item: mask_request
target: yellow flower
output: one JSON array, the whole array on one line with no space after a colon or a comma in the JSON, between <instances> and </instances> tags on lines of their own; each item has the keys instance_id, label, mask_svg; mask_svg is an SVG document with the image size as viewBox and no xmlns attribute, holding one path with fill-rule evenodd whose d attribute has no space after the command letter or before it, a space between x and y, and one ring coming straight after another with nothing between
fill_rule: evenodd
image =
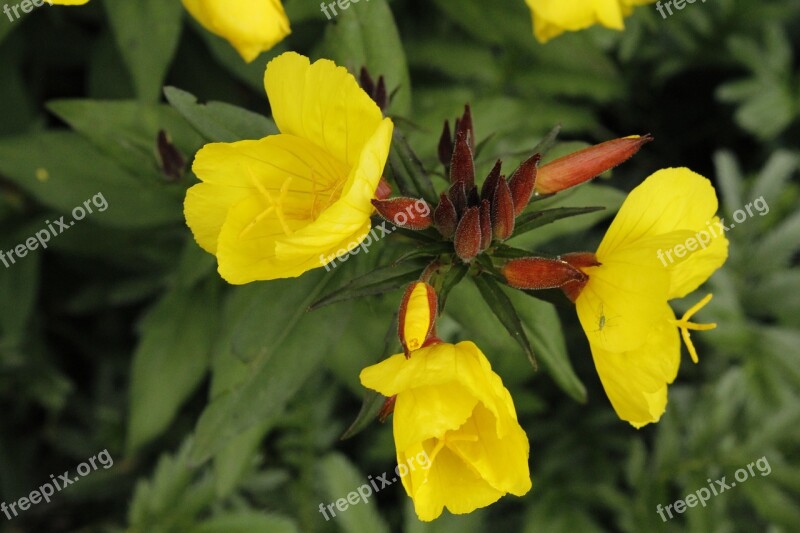
<instances>
[{"instance_id":1,"label":"yellow flower","mask_svg":"<svg viewBox=\"0 0 800 533\"><path fill-rule=\"evenodd\" d=\"M251 62L262 52L270 49L283 39L291 32L289 22L280 0L182 0L184 7L208 31L229 41L246 62ZM48 0L49 3L56 5L85 5L89 0Z\"/></svg>"},{"instance_id":2,"label":"yellow flower","mask_svg":"<svg viewBox=\"0 0 800 533\"><path fill-rule=\"evenodd\" d=\"M544 43L566 31L580 31L598 23L608 28L619 30L624 30L623 18L631 14L634 6L653 3L653 0L526 0L527 5L531 9L535 36L540 42Z\"/></svg>"},{"instance_id":3,"label":"yellow flower","mask_svg":"<svg viewBox=\"0 0 800 533\"><path fill-rule=\"evenodd\" d=\"M345 69L328 60L320 60L311 65L306 57L291 52L282 54L267 65L265 83L275 122L282 133L257 140L208 144L197 153L192 170L202 182L188 190L185 202L186 220L200 246L217 257L221 276L232 284L298 276L311 269L323 266L324 258L343 254L359 245L369 231L373 199L387 158L393 130L392 120L383 118L380 110Z\"/></svg>"},{"instance_id":4,"label":"yellow flower","mask_svg":"<svg viewBox=\"0 0 800 533\"><path fill-rule=\"evenodd\" d=\"M208 31L229 41L246 62L251 62L263 51L267 51L287 36L290 32L289 22L280 0L182 0L184 6Z\"/></svg>"},{"instance_id":5,"label":"yellow flower","mask_svg":"<svg viewBox=\"0 0 800 533\"><path fill-rule=\"evenodd\" d=\"M360 378L363 385L389 397L396 395L393 425L398 465L407 464L408 459L424 452L429 459L427 469L413 468L401 479L407 493L413 500L416 512L422 521L431 521L438 517L445 506L453 514L464 514L492 504L508 492L521 497L531 489L528 464L529 446L526 435L518 423L512 398L482 352L471 341L454 344L439 343L412 352L409 359L402 353L361 371Z\"/></svg>"},{"instance_id":6,"label":"yellow flower","mask_svg":"<svg viewBox=\"0 0 800 533\"><path fill-rule=\"evenodd\" d=\"M680 360L680 329L693 360L697 363L697 355L688 335L689 330L712 329L714 325L699 325L689 322L692 315L710 300L709 295L677 321L667 300L683 297L695 290L726 261L728 244L716 213L718 205L714 188L708 180L684 167L659 170L633 190L624 203L597 250L596 257L601 266L579 267L589 278L576 300L577 313L591 346L594 362L606 392L619 417L638 427L658 421L666 408L667 386L676 376Z\"/></svg>"}]
</instances>

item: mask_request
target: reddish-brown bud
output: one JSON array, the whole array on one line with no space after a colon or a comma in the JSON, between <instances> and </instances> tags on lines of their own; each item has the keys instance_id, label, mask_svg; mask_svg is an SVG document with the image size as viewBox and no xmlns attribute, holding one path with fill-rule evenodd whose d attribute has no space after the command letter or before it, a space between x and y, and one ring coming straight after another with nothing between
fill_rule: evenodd
<instances>
[{"instance_id":1,"label":"reddish-brown bud","mask_svg":"<svg viewBox=\"0 0 800 533\"><path fill-rule=\"evenodd\" d=\"M574 186L589 180L622 163L638 152L643 145L653 140L652 136L648 134L643 136L632 136L608 141L579 151L555 160L539 168L535 186L536 191L541 194L551 194Z\"/></svg>"},{"instance_id":2,"label":"reddish-brown bud","mask_svg":"<svg viewBox=\"0 0 800 533\"><path fill-rule=\"evenodd\" d=\"M377 86L374 93L373 99L378 106L381 110L385 110L388 104L388 95L385 83L385 79L383 75L381 75L378 80Z\"/></svg>"},{"instance_id":3,"label":"reddish-brown bud","mask_svg":"<svg viewBox=\"0 0 800 533\"><path fill-rule=\"evenodd\" d=\"M502 268L502 272L508 284L513 287L520 289L542 289L559 288L570 282L581 281L585 282L588 278L585 274L570 265L565 260L531 257L511 260Z\"/></svg>"},{"instance_id":4,"label":"reddish-brown bud","mask_svg":"<svg viewBox=\"0 0 800 533\"><path fill-rule=\"evenodd\" d=\"M599 266L602 265L597 259L594 253L588 252L579 252L575 253L571 253L560 256L561 259L580 271L585 274L584 268ZM563 285L561 289L568 298L574 303L585 286L588 280L588 274L584 279L571 281Z\"/></svg>"},{"instance_id":5,"label":"reddish-brown bud","mask_svg":"<svg viewBox=\"0 0 800 533\"><path fill-rule=\"evenodd\" d=\"M481 191L481 198L487 200L491 203L498 185L501 175L501 160L498 159L494 166L483 183Z\"/></svg>"},{"instance_id":6,"label":"reddish-brown bud","mask_svg":"<svg viewBox=\"0 0 800 533\"><path fill-rule=\"evenodd\" d=\"M468 191L467 196L467 207L480 207L481 199L479 195L477 186L475 186L470 190Z\"/></svg>"},{"instance_id":7,"label":"reddish-brown bud","mask_svg":"<svg viewBox=\"0 0 800 533\"><path fill-rule=\"evenodd\" d=\"M492 240L491 205L487 199L481 200L480 209L481 248L481 252L490 246Z\"/></svg>"},{"instance_id":8,"label":"reddish-brown bud","mask_svg":"<svg viewBox=\"0 0 800 533\"><path fill-rule=\"evenodd\" d=\"M533 193L537 176L538 164L542 156L537 153L523 162L512 175L509 180L509 186L514 203L514 211L516 216L522 213L527 206Z\"/></svg>"},{"instance_id":9,"label":"reddish-brown bud","mask_svg":"<svg viewBox=\"0 0 800 533\"><path fill-rule=\"evenodd\" d=\"M466 104L464 113L459 121L457 122L456 135L460 132L466 136L470 148L474 153L475 147L475 138L474 127L469 104Z\"/></svg>"},{"instance_id":10,"label":"reddish-brown bud","mask_svg":"<svg viewBox=\"0 0 800 533\"><path fill-rule=\"evenodd\" d=\"M513 234L515 223L515 214L514 205L510 189L505 179L500 177L498 184L493 200L491 213L492 219L493 235L495 239L502 241L506 240Z\"/></svg>"},{"instance_id":11,"label":"reddish-brown bud","mask_svg":"<svg viewBox=\"0 0 800 533\"><path fill-rule=\"evenodd\" d=\"M399 227L414 230L424 230L431 226L433 222L432 209L424 200L404 197L400 197L384 200L373 199L372 204L383 218Z\"/></svg>"},{"instance_id":12,"label":"reddish-brown bud","mask_svg":"<svg viewBox=\"0 0 800 533\"><path fill-rule=\"evenodd\" d=\"M434 332L435 325L438 309L438 301L436 293L433 287L427 283L419 281L410 284L404 293L399 310L398 321L398 335L407 358L415 350L420 349Z\"/></svg>"},{"instance_id":13,"label":"reddish-brown bud","mask_svg":"<svg viewBox=\"0 0 800 533\"><path fill-rule=\"evenodd\" d=\"M463 182L457 182L450 186L448 193L450 199L456 211L458 219L462 216L467 207L467 197Z\"/></svg>"},{"instance_id":14,"label":"reddish-brown bud","mask_svg":"<svg viewBox=\"0 0 800 533\"><path fill-rule=\"evenodd\" d=\"M378 414L378 419L381 423L385 422L388 417L393 413L395 407L396 399L396 394L386 399Z\"/></svg>"},{"instance_id":15,"label":"reddish-brown bud","mask_svg":"<svg viewBox=\"0 0 800 533\"><path fill-rule=\"evenodd\" d=\"M446 238L452 237L455 233L458 221L458 216L455 208L448 195L442 193L440 196L440 201L433 213L434 223L438 231Z\"/></svg>"},{"instance_id":16,"label":"reddish-brown bud","mask_svg":"<svg viewBox=\"0 0 800 533\"><path fill-rule=\"evenodd\" d=\"M481 252L481 233L479 208L475 207L469 207L461 219L456 230L454 241L454 245L456 253L463 261L469 262Z\"/></svg>"},{"instance_id":17,"label":"reddish-brown bud","mask_svg":"<svg viewBox=\"0 0 800 533\"><path fill-rule=\"evenodd\" d=\"M438 145L438 159L448 170L451 163L453 152L453 140L451 135L449 121L445 120L444 127Z\"/></svg>"},{"instance_id":18,"label":"reddish-brown bud","mask_svg":"<svg viewBox=\"0 0 800 533\"><path fill-rule=\"evenodd\" d=\"M392 188L388 181L382 176L377 187L375 193L376 198L380 200L384 200L390 197L392 193Z\"/></svg>"},{"instance_id":19,"label":"reddish-brown bud","mask_svg":"<svg viewBox=\"0 0 800 533\"><path fill-rule=\"evenodd\" d=\"M473 152L469 146L466 133L460 132L456 136L456 140L450 167L450 179L453 184L460 183L464 184L465 191L471 190L475 182L475 174L473 156Z\"/></svg>"}]
</instances>

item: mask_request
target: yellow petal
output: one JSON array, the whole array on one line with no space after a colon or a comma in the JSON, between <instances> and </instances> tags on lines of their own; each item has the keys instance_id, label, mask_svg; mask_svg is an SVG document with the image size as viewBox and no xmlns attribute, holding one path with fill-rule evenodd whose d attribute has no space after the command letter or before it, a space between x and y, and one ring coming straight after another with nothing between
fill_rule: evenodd
<instances>
[{"instance_id":1,"label":"yellow petal","mask_svg":"<svg viewBox=\"0 0 800 533\"><path fill-rule=\"evenodd\" d=\"M631 351L616 353L605 350L598 346L591 345L594 362L605 391L618 416L638 428L649 423L658 421L666 408L667 398L667 385L673 382L676 376L680 362L680 340L677 329L672 322L674 315L668 306L662 304L662 319L652 330L645 343L640 347Z\"/></svg>"},{"instance_id":2,"label":"yellow petal","mask_svg":"<svg viewBox=\"0 0 800 533\"><path fill-rule=\"evenodd\" d=\"M308 58L289 51L270 61L265 74L265 86L270 101L274 119L281 132L305 138L313 142L338 159L348 167L354 166L361 156L363 147L374 135L382 120L381 111L344 67L339 67L329 60L319 60L310 65Z\"/></svg>"},{"instance_id":3,"label":"yellow petal","mask_svg":"<svg viewBox=\"0 0 800 533\"><path fill-rule=\"evenodd\" d=\"M228 40L246 62L251 62L263 51L267 51L287 36L290 32L289 22L280 0L182 0L187 11L208 31Z\"/></svg>"},{"instance_id":4,"label":"yellow petal","mask_svg":"<svg viewBox=\"0 0 800 533\"><path fill-rule=\"evenodd\" d=\"M456 430L467 421L478 401L468 389L457 383L451 382L436 385L416 387L398 394L393 415L393 424L395 443L398 450L405 450L428 439L444 437L445 432Z\"/></svg>"},{"instance_id":5,"label":"yellow petal","mask_svg":"<svg viewBox=\"0 0 800 533\"><path fill-rule=\"evenodd\" d=\"M567 1L559 0L525 0L531 10L535 35L538 40L543 43L566 31L575 31L582 30L599 23L608 28L619 30L624 28L623 18L631 13L633 5L653 2L653 0L580 0Z\"/></svg>"},{"instance_id":6,"label":"yellow petal","mask_svg":"<svg viewBox=\"0 0 800 533\"><path fill-rule=\"evenodd\" d=\"M435 293L432 287L426 283L420 282L414 284L408 299L404 302L405 308L401 308L400 318L401 322L402 341L409 351L419 349L425 342L432 327L432 323L435 319L431 312L430 298L435 298Z\"/></svg>"},{"instance_id":7,"label":"yellow petal","mask_svg":"<svg viewBox=\"0 0 800 533\"><path fill-rule=\"evenodd\" d=\"M44 0L53 5L82 5L86 4L90 0Z\"/></svg>"}]
</instances>

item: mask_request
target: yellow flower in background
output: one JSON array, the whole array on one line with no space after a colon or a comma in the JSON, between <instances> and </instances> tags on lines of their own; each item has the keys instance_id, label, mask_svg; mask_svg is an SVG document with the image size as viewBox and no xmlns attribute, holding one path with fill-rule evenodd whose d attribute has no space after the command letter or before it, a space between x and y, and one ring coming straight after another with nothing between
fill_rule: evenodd
<instances>
[{"instance_id":1,"label":"yellow flower in background","mask_svg":"<svg viewBox=\"0 0 800 533\"><path fill-rule=\"evenodd\" d=\"M716 214L718 204L714 188L707 179L685 168L672 168L658 171L633 190L623 204L595 254L600 266L579 267L589 278L575 301L579 318L590 344L595 364L607 395L619 417L638 427L658 421L666 408L667 386L676 376L680 361L680 331L695 362L698 356L688 336L689 330L712 329L714 325L700 325L688 322L692 315L710 300L710 294L677 321L667 301L686 296L708 279L726 261L728 244ZM663 259L665 251L677 250L679 246L695 250L679 257L670 255L671 263Z\"/></svg>"},{"instance_id":2,"label":"yellow flower in background","mask_svg":"<svg viewBox=\"0 0 800 533\"><path fill-rule=\"evenodd\" d=\"M200 24L210 32L228 40L246 62L251 62L262 52L270 49L287 36L290 32L289 21L280 0L182 0L184 6Z\"/></svg>"},{"instance_id":3,"label":"yellow flower in background","mask_svg":"<svg viewBox=\"0 0 800 533\"><path fill-rule=\"evenodd\" d=\"M482 352L471 341L454 344L438 343L412 352L409 359L402 352L363 370L360 375L361 384L388 397L396 395L393 424L398 466L423 453L430 459L428 469L414 469L401 478L406 491L413 500L416 512L421 521L432 521L440 515L445 506L453 514L464 514L492 504L507 493L522 496L530 490L531 483L528 465L529 447L527 436L518 423L512 398Z\"/></svg>"},{"instance_id":4,"label":"yellow flower in background","mask_svg":"<svg viewBox=\"0 0 800 533\"><path fill-rule=\"evenodd\" d=\"M534 34L537 40L544 43L566 31L577 31L585 29L596 24L600 24L611 29L624 30L624 17L630 15L634 6L654 3L654 0L525 0L532 13Z\"/></svg>"},{"instance_id":5,"label":"yellow flower in background","mask_svg":"<svg viewBox=\"0 0 800 533\"><path fill-rule=\"evenodd\" d=\"M221 276L232 284L299 276L309 270L323 266L319 258L341 255L358 246L370 230L373 199L389 152L393 125L347 71L328 60L320 60L312 64L303 56L289 51L268 63L265 75L265 85L275 121L281 133L258 140L208 144L197 153L192 170L202 182L188 190L185 202L186 220L200 246L217 257Z\"/></svg>"},{"instance_id":6,"label":"yellow flower in background","mask_svg":"<svg viewBox=\"0 0 800 533\"><path fill-rule=\"evenodd\" d=\"M227 40L247 62L253 61L261 52L268 51L291 32L289 22L280 0L182 0L183 5L196 20L208 31ZM47 0L52 5L85 5L89 0Z\"/></svg>"}]
</instances>

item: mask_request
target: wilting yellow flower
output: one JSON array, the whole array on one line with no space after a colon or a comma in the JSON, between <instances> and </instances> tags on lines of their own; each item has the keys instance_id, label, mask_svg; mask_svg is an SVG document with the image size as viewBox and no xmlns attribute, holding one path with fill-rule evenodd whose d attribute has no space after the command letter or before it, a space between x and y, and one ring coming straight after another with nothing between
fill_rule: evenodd
<instances>
[{"instance_id":1,"label":"wilting yellow flower","mask_svg":"<svg viewBox=\"0 0 800 533\"><path fill-rule=\"evenodd\" d=\"M482 352L471 341L454 344L439 343L412 352L409 359L402 352L362 371L360 377L362 385L389 397L396 395L393 425L398 465L424 452L429 459L429 469L412 469L402 480L407 493L413 500L416 512L421 520L430 521L438 517L445 506L453 514L464 514L492 504L508 492L521 497L531 489L531 483L528 465L529 445L526 434L518 423L512 398Z\"/></svg>"},{"instance_id":2,"label":"wilting yellow flower","mask_svg":"<svg viewBox=\"0 0 800 533\"><path fill-rule=\"evenodd\" d=\"M624 30L624 17L630 15L634 6L649 4L656 0L526 0L527 5L531 9L535 36L540 42L544 43L566 31L580 31L598 23L608 28L619 30Z\"/></svg>"},{"instance_id":3,"label":"wilting yellow flower","mask_svg":"<svg viewBox=\"0 0 800 533\"><path fill-rule=\"evenodd\" d=\"M246 62L251 62L262 52L270 49L283 39L291 32L289 22L280 0L181 0L188 12L208 31L229 41ZM53 5L85 5L89 0L46 0Z\"/></svg>"},{"instance_id":4,"label":"wilting yellow flower","mask_svg":"<svg viewBox=\"0 0 800 533\"><path fill-rule=\"evenodd\" d=\"M262 52L270 49L290 33L290 24L280 0L182 0L184 6L207 30L229 41L246 62L251 62Z\"/></svg>"},{"instance_id":5,"label":"wilting yellow flower","mask_svg":"<svg viewBox=\"0 0 800 533\"><path fill-rule=\"evenodd\" d=\"M667 301L676 298L682 298L696 289L726 261L728 244L716 214L718 204L714 188L708 180L684 167L657 171L629 194L598 248L596 257L601 266L579 268L590 277L576 300L577 314L590 343L595 365L605 390L618 415L636 427L658 421L665 409L667 401L667 386L676 376L680 361L680 329L693 360L697 363L697 355L687 333L693 329L712 329L714 325L699 325L689 322L689 318L710 299L710 294L678 321Z\"/></svg>"},{"instance_id":6,"label":"wilting yellow flower","mask_svg":"<svg viewBox=\"0 0 800 533\"><path fill-rule=\"evenodd\" d=\"M370 230L371 201L374 197L388 154L393 128L392 120L383 118L380 110L345 69L328 60L320 60L311 65L306 57L291 52L282 54L267 65L265 83L275 122L282 133L257 140L208 144L197 153L192 170L202 182L188 190L185 202L186 220L200 246L217 257L221 276L232 284L297 276L311 269L323 266L320 258L340 255L358 246Z\"/></svg>"}]
</instances>

